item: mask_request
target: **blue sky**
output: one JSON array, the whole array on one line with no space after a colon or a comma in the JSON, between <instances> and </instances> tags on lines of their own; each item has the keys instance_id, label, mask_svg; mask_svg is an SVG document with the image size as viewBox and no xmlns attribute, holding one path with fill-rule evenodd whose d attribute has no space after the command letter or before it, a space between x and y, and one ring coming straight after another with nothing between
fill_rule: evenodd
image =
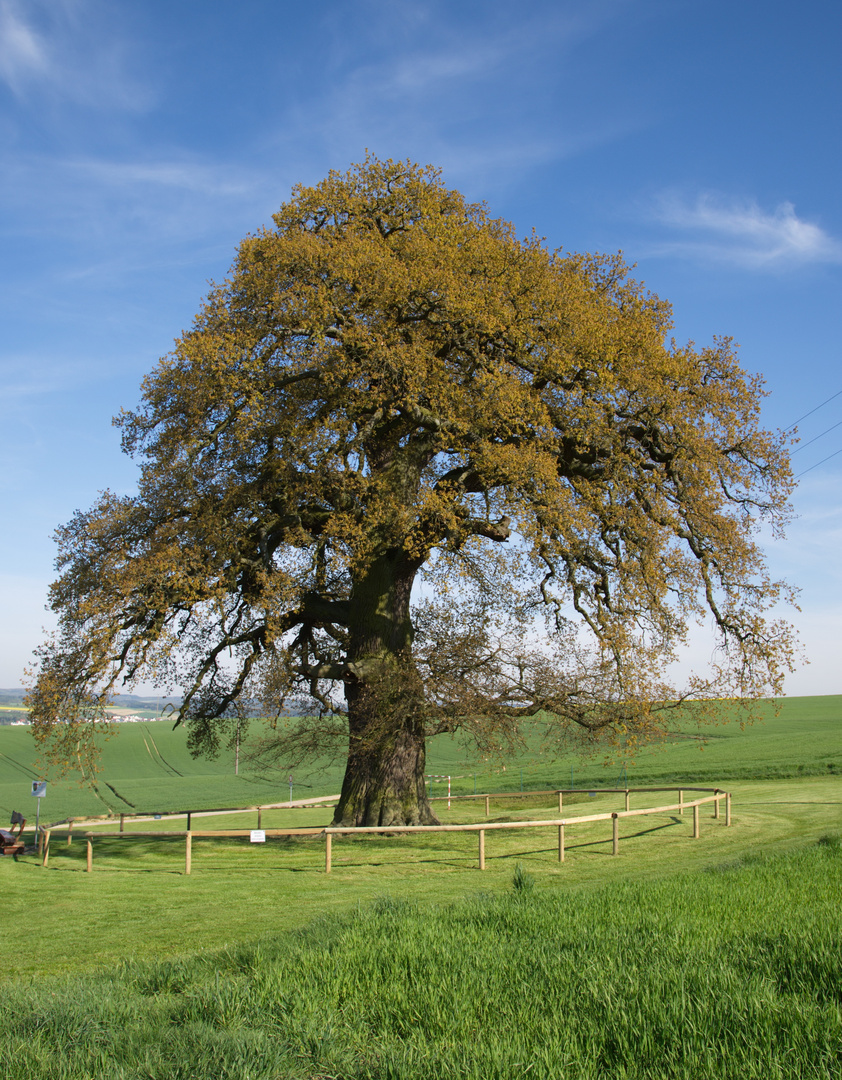
<instances>
[{"instance_id":1,"label":"blue sky","mask_svg":"<svg viewBox=\"0 0 842 1080\"><path fill-rule=\"evenodd\" d=\"M831 0L743 3L697 0L484 1L326 0L305 5L277 0L132 0L0 0L0 393L0 480L5 527L0 530L0 686L15 686L52 616L43 610L54 557L52 531L105 487L130 492L136 467L122 455L110 417L137 402L140 380L194 316L209 279L223 279L240 238L268 221L295 182L312 183L373 153L439 165L447 182L527 233L533 228L554 248L624 252L649 287L675 304L676 337L703 344L724 333L740 342L743 365L767 378L766 424L785 429L841 389L842 188L840 174L842 4ZM802 472L789 539L766 544L772 570L801 588L801 612L793 614L811 663L788 680L789 693L842 693L842 452L842 420L842 393L802 421L795 471ZM711 641L702 630L693 640L692 659L705 660Z\"/></svg>"}]
</instances>

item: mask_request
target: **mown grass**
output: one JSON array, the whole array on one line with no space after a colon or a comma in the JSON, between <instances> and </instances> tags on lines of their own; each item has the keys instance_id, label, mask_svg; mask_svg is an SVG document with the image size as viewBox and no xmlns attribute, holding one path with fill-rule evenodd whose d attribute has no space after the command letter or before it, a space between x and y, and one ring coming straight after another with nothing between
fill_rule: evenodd
<instances>
[{"instance_id":1,"label":"mown grass","mask_svg":"<svg viewBox=\"0 0 842 1080\"><path fill-rule=\"evenodd\" d=\"M247 840L194 839L192 876L184 876L184 839L97 838L94 842L94 873L85 873L85 842L78 834L69 848L60 832L54 833L46 870L33 855L16 862L0 859L0 891L4 904L4 930L0 938L0 982L28 975L46 976L111 965L126 957L162 958L257 941L267 934L303 926L316 916L334 917L351 906L381 896L427 904L450 901L481 891L497 894L508 891L516 863L536 878L536 890L587 888L699 871L755 853L782 850L815 840L829 830L842 830L842 784L837 777L733 784L733 827L712 819L710 807L701 814L701 839L692 839L692 813L622 821L619 857L612 857L610 821L566 829L567 861L558 864L555 829L486 833L486 871L478 872L477 836L455 833L391 837L343 837L333 842L333 873L324 874L324 839L307 837L251 845ZM544 799L544 808L492 806L492 817L552 818L557 812ZM623 796L597 795L569 808L577 812L619 809ZM454 803L448 820L468 820L484 820L484 805ZM290 821L298 814L327 821L329 812L304 810L270 812Z\"/></svg>"},{"instance_id":2,"label":"mown grass","mask_svg":"<svg viewBox=\"0 0 842 1080\"><path fill-rule=\"evenodd\" d=\"M820 843L690 874L590 887L529 887L529 873L508 865L506 889L432 907L389 898L367 903L340 917L318 919L304 930L268 936L256 944L166 961L126 963L110 974L17 985L6 990L0 1073L21 1080L201 1080L341 1077L345 1080L538 1077L703 1080L833 1077L842 1068L842 850L837 836Z\"/></svg>"}]
</instances>

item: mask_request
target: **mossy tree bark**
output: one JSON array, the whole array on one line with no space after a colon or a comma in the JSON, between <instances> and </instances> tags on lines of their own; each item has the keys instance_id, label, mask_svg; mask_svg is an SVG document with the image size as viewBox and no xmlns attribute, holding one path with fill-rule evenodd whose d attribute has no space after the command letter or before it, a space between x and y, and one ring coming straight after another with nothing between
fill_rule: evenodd
<instances>
[{"instance_id":1,"label":"mossy tree bark","mask_svg":"<svg viewBox=\"0 0 842 1080\"><path fill-rule=\"evenodd\" d=\"M410 594L418 565L408 561L402 553L390 553L375 560L361 580L355 583L351 598L352 620L348 670L345 679L345 695L348 707L349 752L341 796L334 815L333 825L374 826L438 824L427 797L425 782L425 734L423 710L423 687L411 656L412 627L409 610Z\"/></svg>"}]
</instances>

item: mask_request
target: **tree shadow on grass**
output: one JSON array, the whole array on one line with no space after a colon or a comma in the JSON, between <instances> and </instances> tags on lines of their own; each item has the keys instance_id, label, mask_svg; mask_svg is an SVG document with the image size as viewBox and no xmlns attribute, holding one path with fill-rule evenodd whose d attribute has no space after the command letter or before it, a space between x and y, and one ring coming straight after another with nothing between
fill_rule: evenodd
<instances>
[{"instance_id":1,"label":"tree shadow on grass","mask_svg":"<svg viewBox=\"0 0 842 1080\"><path fill-rule=\"evenodd\" d=\"M323 841L303 843L288 837L270 841L276 850L260 845L262 855L237 837L228 850L217 842L212 849L204 855L193 840L193 873L246 875L259 873L323 874ZM333 866L344 871L400 869L409 872L414 868L425 869L432 866L457 871L476 868L477 856L474 846L463 852L411 845L399 850L393 847L386 852L368 837L349 837L344 850L333 848ZM94 872L184 875L183 861L185 840L182 834L171 839L104 839L94 845ZM500 861L556 854L557 845L499 852L487 849L486 858ZM611 841L611 836L565 843L565 851L611 857L611 852L604 850ZM620 840L625 841L644 837L690 824L689 818L673 815L669 821L622 834ZM84 873L84 854L73 855L74 865L61 865L62 853L58 854L59 864L48 867L61 872ZM261 862L287 853L292 857L312 859L312 865L287 865ZM142 861L159 860L177 860L182 865L136 865ZM245 863L250 847L253 858Z\"/></svg>"},{"instance_id":2,"label":"tree shadow on grass","mask_svg":"<svg viewBox=\"0 0 842 1080\"><path fill-rule=\"evenodd\" d=\"M620 842L642 837L681 825L688 824L683 818L674 817L668 822L639 830L633 833L624 833L619 836ZM498 855L486 853L486 858L507 859L546 854L557 853L557 844L550 847L523 850L519 852L511 852ZM585 840L570 842L565 842L565 852L586 849L601 848L612 843L612 837L608 836L601 839ZM613 857L610 852L599 850L586 852L589 854Z\"/></svg>"}]
</instances>

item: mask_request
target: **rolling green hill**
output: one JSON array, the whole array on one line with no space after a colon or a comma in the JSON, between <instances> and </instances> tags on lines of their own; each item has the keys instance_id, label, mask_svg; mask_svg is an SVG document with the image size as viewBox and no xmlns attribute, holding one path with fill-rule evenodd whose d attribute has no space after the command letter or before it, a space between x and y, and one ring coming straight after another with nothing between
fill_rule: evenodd
<instances>
[{"instance_id":1,"label":"rolling green hill","mask_svg":"<svg viewBox=\"0 0 842 1080\"><path fill-rule=\"evenodd\" d=\"M765 721L743 729L733 723L699 731L677 731L667 743L640 752L634 760L591 758L573 755L555 760L540 756L536 742L507 763L477 761L459 737L441 736L429 742L427 766L429 774L450 775L453 792L510 791L562 787L637 786L678 781L708 783L738 779L759 779L842 774L842 695L785 699L777 716L771 708ZM283 801L289 797L288 770L254 772L242 758L239 776L234 775L233 751L225 750L217 760L195 759L188 754L184 729L173 730L169 721L123 724L105 744L96 791L71 779L50 783L42 808L43 821L93 815L247 806ZM27 727L0 727L0 815L9 815L14 808L34 819L31 781L42 776L36 763L37 752ZM343 767L336 765L293 771L293 798L335 794L341 785ZM433 795L446 794L446 782L430 780Z\"/></svg>"}]
</instances>

